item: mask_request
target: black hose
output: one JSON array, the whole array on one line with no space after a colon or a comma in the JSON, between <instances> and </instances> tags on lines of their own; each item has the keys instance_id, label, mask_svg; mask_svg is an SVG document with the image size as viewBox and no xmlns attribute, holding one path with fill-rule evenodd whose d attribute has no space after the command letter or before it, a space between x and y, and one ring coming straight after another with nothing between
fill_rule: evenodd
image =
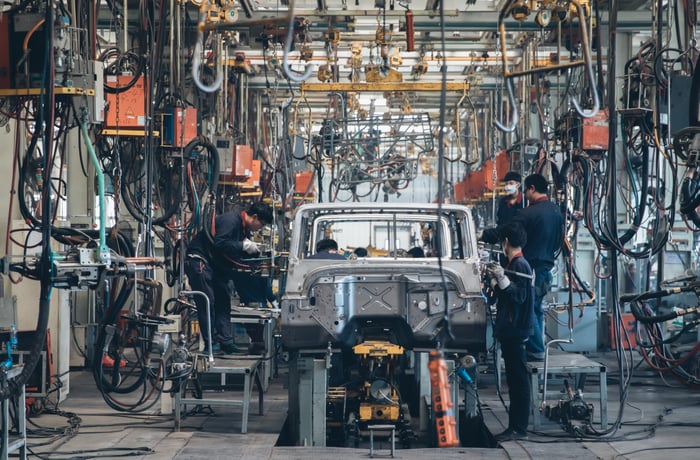
<instances>
[{"instance_id":1,"label":"black hose","mask_svg":"<svg viewBox=\"0 0 700 460\"><path fill-rule=\"evenodd\" d=\"M693 73L693 77L691 85L689 104L689 120L690 126L700 126L700 59L698 59Z\"/></svg>"}]
</instances>

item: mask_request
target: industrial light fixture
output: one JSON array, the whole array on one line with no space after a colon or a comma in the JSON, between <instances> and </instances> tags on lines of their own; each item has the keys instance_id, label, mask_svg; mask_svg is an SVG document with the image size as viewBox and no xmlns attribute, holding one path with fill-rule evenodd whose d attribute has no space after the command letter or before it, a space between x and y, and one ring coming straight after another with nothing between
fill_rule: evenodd
<instances>
[{"instance_id":1,"label":"industrial light fixture","mask_svg":"<svg viewBox=\"0 0 700 460\"><path fill-rule=\"evenodd\" d=\"M539 27L544 28L546 28L549 24L551 20L551 12L545 9L543 9L538 12L535 18L535 22L537 23Z\"/></svg>"},{"instance_id":2,"label":"industrial light fixture","mask_svg":"<svg viewBox=\"0 0 700 460\"><path fill-rule=\"evenodd\" d=\"M514 19L522 23L529 15L531 11L527 0L518 0L511 8L510 12L513 18Z\"/></svg>"},{"instance_id":3,"label":"industrial light fixture","mask_svg":"<svg viewBox=\"0 0 700 460\"><path fill-rule=\"evenodd\" d=\"M562 22L567 19L569 7L568 3L559 1L553 6L552 11L552 18L557 22Z\"/></svg>"}]
</instances>

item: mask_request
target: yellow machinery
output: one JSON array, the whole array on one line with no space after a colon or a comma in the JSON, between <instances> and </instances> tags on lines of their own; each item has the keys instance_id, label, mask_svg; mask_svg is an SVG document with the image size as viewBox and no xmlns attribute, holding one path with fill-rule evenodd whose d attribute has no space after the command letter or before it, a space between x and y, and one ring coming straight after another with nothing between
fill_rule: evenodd
<instances>
[{"instance_id":1,"label":"yellow machinery","mask_svg":"<svg viewBox=\"0 0 700 460\"><path fill-rule=\"evenodd\" d=\"M401 346L384 340L367 340L351 348L354 359L353 374L348 384L340 387L333 386L328 388L326 414L327 427L329 434L329 444L334 445L345 445L353 440L357 444L362 438L366 438L372 426L394 426L400 440L407 448L414 437L411 427L408 406L401 399L399 378L403 368L402 364L405 359L405 349Z\"/></svg>"},{"instance_id":2,"label":"yellow machinery","mask_svg":"<svg viewBox=\"0 0 700 460\"><path fill-rule=\"evenodd\" d=\"M404 348L393 343L381 341L367 341L353 347L353 352L360 358L361 368L364 367L370 380L365 380L363 386L363 392L359 409L359 422L365 422L386 421L395 422L399 420L400 410L399 395L392 378L393 366L404 353Z\"/></svg>"}]
</instances>

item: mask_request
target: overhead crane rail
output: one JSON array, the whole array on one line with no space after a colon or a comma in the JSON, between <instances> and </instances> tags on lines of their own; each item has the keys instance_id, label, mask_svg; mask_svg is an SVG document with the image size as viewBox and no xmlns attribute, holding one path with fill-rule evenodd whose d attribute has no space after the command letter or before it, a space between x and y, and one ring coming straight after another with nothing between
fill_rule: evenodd
<instances>
[{"instance_id":1,"label":"overhead crane rail","mask_svg":"<svg viewBox=\"0 0 700 460\"><path fill-rule=\"evenodd\" d=\"M327 92L350 91L365 92L400 91L440 91L444 88L441 82L394 82L390 83L378 82L333 82L331 83L302 83L299 89L303 92ZM468 91L471 85L466 81L461 82L447 82L445 85L445 91Z\"/></svg>"}]
</instances>

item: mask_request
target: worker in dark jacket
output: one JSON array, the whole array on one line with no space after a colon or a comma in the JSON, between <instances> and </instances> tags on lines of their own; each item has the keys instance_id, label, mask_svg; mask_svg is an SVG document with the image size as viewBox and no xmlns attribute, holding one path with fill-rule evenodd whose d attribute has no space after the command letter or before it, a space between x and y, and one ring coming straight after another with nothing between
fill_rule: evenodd
<instances>
[{"instance_id":1,"label":"worker in dark jacket","mask_svg":"<svg viewBox=\"0 0 700 460\"><path fill-rule=\"evenodd\" d=\"M536 320L534 331L527 343L527 355L529 361L540 361L544 359L544 316L542 304L544 297L551 287L552 283L552 276L551 271L554 265L556 256L563 242L564 226L563 218L558 206L549 200L547 180L541 174L532 174L525 178L524 185L524 193L528 206L518 211L512 221L520 223L525 229L527 236L527 242L523 248L523 254L535 273L535 302L534 307ZM484 230L481 240L490 243L498 242L500 228Z\"/></svg>"},{"instance_id":2,"label":"worker in dark jacket","mask_svg":"<svg viewBox=\"0 0 700 460\"><path fill-rule=\"evenodd\" d=\"M337 251L339 250L338 243L334 240L329 238L320 240L316 243L315 250L315 254L312 255L306 258L309 259L329 259L346 260L344 256Z\"/></svg>"},{"instance_id":3,"label":"worker in dark jacket","mask_svg":"<svg viewBox=\"0 0 700 460\"><path fill-rule=\"evenodd\" d=\"M564 228L564 221L558 206L548 199L548 184L545 178L539 174L533 174L525 178L524 185L524 193L529 205L517 213L513 221L521 223L525 229L527 236L527 242L523 248L523 254L535 273L535 297L534 308L536 321L534 330L527 343L528 361L540 361L544 359L544 314L542 304L545 295L550 291L552 283L552 275L551 271L554 266L555 260L563 242Z\"/></svg>"},{"instance_id":4,"label":"worker in dark jacket","mask_svg":"<svg viewBox=\"0 0 700 460\"><path fill-rule=\"evenodd\" d=\"M231 300L227 285L237 267L242 264L241 259L253 257L260 253L259 245L250 239L252 233L272 222L272 209L265 203L254 203L246 211L225 213L216 217L211 227L211 241L206 232L201 232L192 240L187 249L185 264L185 269L191 289L205 293L210 303L210 319L206 313L206 301L200 296L195 297L200 328L205 344L205 352L209 352L209 325L213 324L211 331L212 342L217 342L224 353L239 352L233 341L231 330Z\"/></svg>"},{"instance_id":5,"label":"worker in dark jacket","mask_svg":"<svg viewBox=\"0 0 700 460\"><path fill-rule=\"evenodd\" d=\"M520 190L522 179L520 174L514 171L510 171L503 177L505 195L499 200L496 221L497 226L504 225L510 222L515 216L518 210L522 209L524 204L523 195Z\"/></svg>"},{"instance_id":6,"label":"worker in dark jacket","mask_svg":"<svg viewBox=\"0 0 700 460\"><path fill-rule=\"evenodd\" d=\"M512 222L501 227L502 246L508 260L504 268L496 263L488 265L487 269L497 301L496 321L493 329L495 338L499 341L504 362L510 402L508 428L495 438L499 441L526 438L530 409L530 379L527 369L525 345L533 330L534 322L534 301L533 272L522 252L522 247L528 239L525 230L518 222Z\"/></svg>"}]
</instances>

